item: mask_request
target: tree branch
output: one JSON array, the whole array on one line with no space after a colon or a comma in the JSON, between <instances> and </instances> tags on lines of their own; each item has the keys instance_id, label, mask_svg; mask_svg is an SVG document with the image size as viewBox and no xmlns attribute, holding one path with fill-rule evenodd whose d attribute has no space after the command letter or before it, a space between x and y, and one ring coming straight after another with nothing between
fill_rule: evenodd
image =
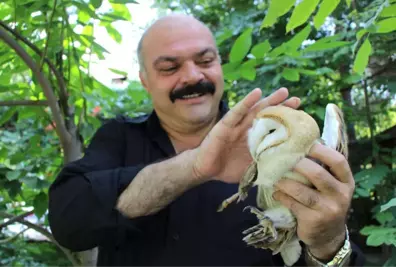
<instances>
[{"instance_id":1,"label":"tree branch","mask_svg":"<svg viewBox=\"0 0 396 267\"><path fill-rule=\"evenodd\" d=\"M14 240L20 235L22 234L30 228L27 228L23 230L15 235L12 236L2 240L0 240L0 245L12 242Z\"/></svg>"},{"instance_id":2,"label":"tree branch","mask_svg":"<svg viewBox=\"0 0 396 267\"><path fill-rule=\"evenodd\" d=\"M58 103L53 90L47 78L40 71L37 65L25 50L12 38L0 27L0 38L16 52L21 58L26 63L36 76L48 101L49 106L51 110L53 117L57 127L55 129L58 135L63 148L65 152L65 158L68 158L66 154L68 153L67 148L67 144L71 143L71 137L66 128L59 109Z\"/></svg>"},{"instance_id":3,"label":"tree branch","mask_svg":"<svg viewBox=\"0 0 396 267\"><path fill-rule=\"evenodd\" d=\"M8 101L0 101L0 106L48 106L48 101L46 100L12 100Z\"/></svg>"},{"instance_id":4,"label":"tree branch","mask_svg":"<svg viewBox=\"0 0 396 267\"><path fill-rule=\"evenodd\" d=\"M51 33L50 28L51 28L54 16L56 10L57 0L54 0L54 4L49 22L47 24L47 30L46 28L47 36L46 41L43 53L42 54L39 66L40 71L41 71L44 63L44 59L46 58L47 53L50 39Z\"/></svg>"},{"instance_id":5,"label":"tree branch","mask_svg":"<svg viewBox=\"0 0 396 267\"><path fill-rule=\"evenodd\" d=\"M60 101L62 104L62 109L64 116L68 116L67 98L67 94L66 87L63 76L61 75L55 66L48 58L44 57L44 60L48 65L51 70L55 76L57 80L60 92L59 95ZM43 57L43 53L41 52L39 48L32 43L18 32L7 25L7 24L0 20L0 24L3 28L9 32L18 39L24 43L30 48L37 54L41 57Z\"/></svg>"},{"instance_id":6,"label":"tree branch","mask_svg":"<svg viewBox=\"0 0 396 267\"><path fill-rule=\"evenodd\" d=\"M79 264L70 252L59 244L54 238L50 232L44 228L38 225L32 223L23 219L24 218L18 218L16 221L38 232L46 237L50 240L64 252L67 257L71 262L74 266L79 266ZM17 218L14 215L6 213L7 212L0 211L0 215L1 217L10 218Z\"/></svg>"},{"instance_id":7,"label":"tree branch","mask_svg":"<svg viewBox=\"0 0 396 267\"><path fill-rule=\"evenodd\" d=\"M1 224L0 225L0 230L5 227L19 220L20 219L22 219L30 215L34 214L34 211L29 211L31 212L27 212L17 216L13 217L6 222L5 222Z\"/></svg>"}]
</instances>

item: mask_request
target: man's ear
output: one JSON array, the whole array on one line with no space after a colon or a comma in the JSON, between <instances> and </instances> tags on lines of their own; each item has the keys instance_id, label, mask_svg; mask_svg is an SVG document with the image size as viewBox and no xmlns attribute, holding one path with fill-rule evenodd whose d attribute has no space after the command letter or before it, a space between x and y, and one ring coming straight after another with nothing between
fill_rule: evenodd
<instances>
[{"instance_id":1,"label":"man's ear","mask_svg":"<svg viewBox=\"0 0 396 267\"><path fill-rule=\"evenodd\" d=\"M141 83L145 89L149 94L150 91L147 83L146 76L148 74L141 72L143 71L139 71L139 78L141 82Z\"/></svg>"}]
</instances>

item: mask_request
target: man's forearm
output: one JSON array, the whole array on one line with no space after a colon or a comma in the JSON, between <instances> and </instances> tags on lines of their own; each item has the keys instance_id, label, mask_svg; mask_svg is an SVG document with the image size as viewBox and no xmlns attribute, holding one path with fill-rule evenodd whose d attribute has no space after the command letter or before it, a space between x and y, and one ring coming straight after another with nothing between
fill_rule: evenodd
<instances>
[{"instance_id":1,"label":"man's forearm","mask_svg":"<svg viewBox=\"0 0 396 267\"><path fill-rule=\"evenodd\" d=\"M120 196L117 203L117 209L126 216L130 218L149 215L157 212L163 208L187 190L205 181L196 178L193 169L195 150L188 150L170 159L150 165L142 169Z\"/></svg>"}]
</instances>

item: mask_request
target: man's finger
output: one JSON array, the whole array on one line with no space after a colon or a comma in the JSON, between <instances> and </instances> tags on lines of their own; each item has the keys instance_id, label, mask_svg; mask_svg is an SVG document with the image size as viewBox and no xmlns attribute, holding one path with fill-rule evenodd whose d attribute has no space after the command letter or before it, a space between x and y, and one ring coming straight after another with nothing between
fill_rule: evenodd
<instances>
[{"instance_id":1,"label":"man's finger","mask_svg":"<svg viewBox=\"0 0 396 267\"><path fill-rule=\"evenodd\" d=\"M282 192L293 198L307 208L319 210L320 208L320 200L321 198L318 192L300 182L289 179L283 179L276 183L276 188Z\"/></svg>"},{"instance_id":2,"label":"man's finger","mask_svg":"<svg viewBox=\"0 0 396 267\"><path fill-rule=\"evenodd\" d=\"M325 193L329 193L333 194L338 192L340 184L338 180L332 176L329 172L317 163L307 158L304 158L298 162L295 166L293 170L299 173L303 176L307 178L318 190Z\"/></svg>"},{"instance_id":3,"label":"man's finger","mask_svg":"<svg viewBox=\"0 0 396 267\"><path fill-rule=\"evenodd\" d=\"M344 183L353 184L354 182L353 176L350 167L346 158L342 154L335 150L331 148L321 144L315 144L311 149L308 155L313 158L318 160L330 168L330 172L339 180Z\"/></svg>"},{"instance_id":4,"label":"man's finger","mask_svg":"<svg viewBox=\"0 0 396 267\"><path fill-rule=\"evenodd\" d=\"M310 209L306 207L288 195L284 193L281 191L276 191L273 195L274 199L279 201L280 202L288 209L298 218L305 216L303 215L309 213Z\"/></svg>"},{"instance_id":5,"label":"man's finger","mask_svg":"<svg viewBox=\"0 0 396 267\"><path fill-rule=\"evenodd\" d=\"M243 119L249 111L257 102L260 98L262 93L260 89L258 88L257 88L252 91L226 113L222 120L224 124L228 127L232 128L234 127L243 120Z\"/></svg>"},{"instance_id":6,"label":"man's finger","mask_svg":"<svg viewBox=\"0 0 396 267\"><path fill-rule=\"evenodd\" d=\"M288 96L288 90L285 88L281 88L276 91L267 97L264 98L256 103L251 109L248 113L248 114L244 119L242 127L247 128L251 126L253 120L260 111L266 107L280 104L285 101L285 100Z\"/></svg>"},{"instance_id":7,"label":"man's finger","mask_svg":"<svg viewBox=\"0 0 396 267\"><path fill-rule=\"evenodd\" d=\"M291 108L296 109L300 106L301 102L300 98L296 97L292 97L290 98L285 101L284 101L282 105L287 106Z\"/></svg>"},{"instance_id":8,"label":"man's finger","mask_svg":"<svg viewBox=\"0 0 396 267\"><path fill-rule=\"evenodd\" d=\"M255 104L251 111L249 113L255 114L254 115L254 116L263 109L269 106L277 105L283 102L287 98L289 94L287 88L280 88L273 93L267 97L266 97Z\"/></svg>"}]
</instances>

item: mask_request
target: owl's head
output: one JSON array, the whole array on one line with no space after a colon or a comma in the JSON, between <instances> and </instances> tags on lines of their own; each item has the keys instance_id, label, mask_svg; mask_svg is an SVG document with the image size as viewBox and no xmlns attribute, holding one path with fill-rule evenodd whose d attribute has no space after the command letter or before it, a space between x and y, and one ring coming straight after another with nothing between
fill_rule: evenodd
<instances>
[{"instance_id":1,"label":"owl's head","mask_svg":"<svg viewBox=\"0 0 396 267\"><path fill-rule=\"evenodd\" d=\"M248 132L248 145L252 156L256 161L262 153L272 153L277 151L288 152L306 152L309 148L311 144L320 138L320 130L315 120L310 115L303 111L294 109L284 106L279 105L269 107L259 112L253 122L252 126Z\"/></svg>"}]
</instances>

